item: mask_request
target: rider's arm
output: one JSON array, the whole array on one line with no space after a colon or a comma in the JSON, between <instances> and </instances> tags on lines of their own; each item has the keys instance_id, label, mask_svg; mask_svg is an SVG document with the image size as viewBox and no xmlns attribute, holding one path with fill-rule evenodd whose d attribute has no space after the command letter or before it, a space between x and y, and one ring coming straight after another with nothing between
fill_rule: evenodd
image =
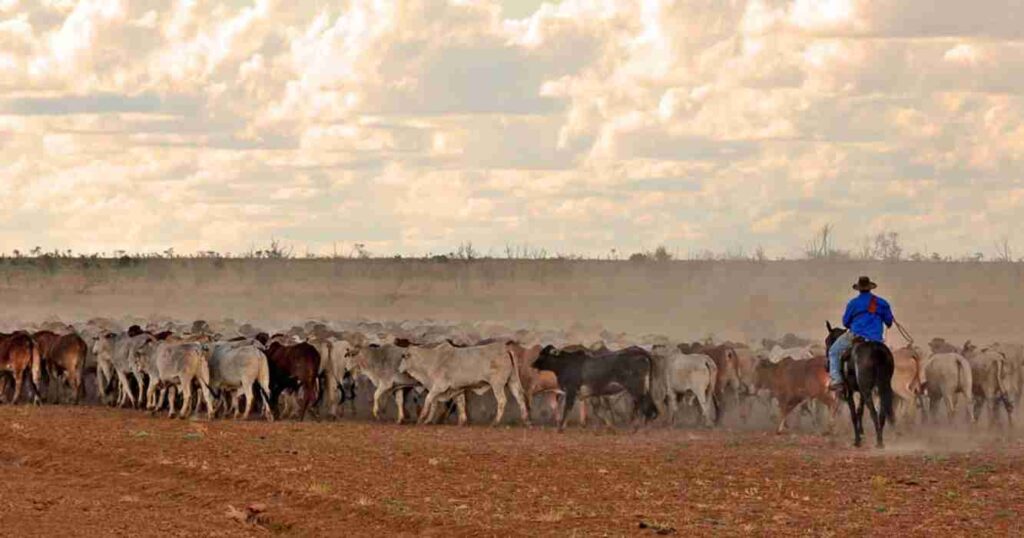
<instances>
[{"instance_id":1,"label":"rider's arm","mask_svg":"<svg viewBox=\"0 0 1024 538\"><path fill-rule=\"evenodd\" d=\"M891 328L894 322L894 318L891 307L887 302L882 302L879 306L879 314L882 320L887 327Z\"/></svg>"},{"instance_id":2,"label":"rider's arm","mask_svg":"<svg viewBox=\"0 0 1024 538\"><path fill-rule=\"evenodd\" d=\"M852 322L854 301L851 300L847 305L843 318L843 326L849 329Z\"/></svg>"}]
</instances>

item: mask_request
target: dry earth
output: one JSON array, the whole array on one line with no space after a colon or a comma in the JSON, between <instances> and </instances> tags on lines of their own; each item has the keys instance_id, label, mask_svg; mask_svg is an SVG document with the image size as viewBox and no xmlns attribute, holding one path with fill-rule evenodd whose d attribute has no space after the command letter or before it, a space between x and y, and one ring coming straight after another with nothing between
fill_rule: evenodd
<instances>
[{"instance_id":1,"label":"dry earth","mask_svg":"<svg viewBox=\"0 0 1024 538\"><path fill-rule=\"evenodd\" d=\"M351 421L311 423L167 420L136 411L92 407L18 406L0 406L0 526L7 536L183 535L242 536L275 533L294 535L657 535L707 535L760 534L787 535L951 534L1020 535L1024 529L1019 512L1024 503L1024 444L1015 439L968 433L928 433L926 437L895 438L887 450L851 449L845 432L834 439L808 434L777 436L763 432L662 430L630 432L575 429L561 435L547 428L419 427ZM264 511L246 521L245 508L256 503Z\"/></svg>"}]
</instances>

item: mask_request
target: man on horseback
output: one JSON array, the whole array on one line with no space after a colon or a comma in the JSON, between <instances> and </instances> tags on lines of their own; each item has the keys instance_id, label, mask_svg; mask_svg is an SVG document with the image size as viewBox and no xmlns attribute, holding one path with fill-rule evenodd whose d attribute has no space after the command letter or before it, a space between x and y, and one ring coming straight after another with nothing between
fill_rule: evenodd
<instances>
[{"instance_id":1,"label":"man on horseback","mask_svg":"<svg viewBox=\"0 0 1024 538\"><path fill-rule=\"evenodd\" d=\"M894 319L890 305L886 300L871 292L878 286L866 276L861 276L853 287L860 294L848 302L843 318L843 325L849 330L837 338L829 350L829 369L831 380L829 389L839 391L844 388L840 368L841 359L853 346L855 339L859 338L871 342L883 342L884 328L892 326Z\"/></svg>"}]
</instances>

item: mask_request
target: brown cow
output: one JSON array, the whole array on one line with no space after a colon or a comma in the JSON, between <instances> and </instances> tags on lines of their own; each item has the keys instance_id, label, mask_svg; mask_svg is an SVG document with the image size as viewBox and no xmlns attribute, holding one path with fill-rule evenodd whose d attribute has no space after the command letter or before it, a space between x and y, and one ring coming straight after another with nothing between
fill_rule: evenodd
<instances>
[{"instance_id":1,"label":"brown cow","mask_svg":"<svg viewBox=\"0 0 1024 538\"><path fill-rule=\"evenodd\" d=\"M38 404L40 400L38 393L41 375L40 357L37 346L29 334L23 331L19 331L12 334L0 334L0 371L10 372L14 380L14 393L11 403L17 403L20 397L22 387L26 374L30 374L29 381L33 388L34 393L33 398L34 402Z\"/></svg>"},{"instance_id":2,"label":"brown cow","mask_svg":"<svg viewBox=\"0 0 1024 538\"><path fill-rule=\"evenodd\" d=\"M86 343L81 337L74 333L59 335L50 331L40 331L31 335L38 347L43 369L49 378L48 385L53 387L54 397L53 403L60 402L61 382L62 377L71 390L73 403L77 404L82 395L85 364L88 353L88 347Z\"/></svg>"},{"instance_id":3,"label":"brown cow","mask_svg":"<svg viewBox=\"0 0 1024 538\"><path fill-rule=\"evenodd\" d=\"M266 351L270 374L271 396L271 405L276 410L279 397L283 391L290 389L298 393L301 387L303 396L298 418L302 421L308 408L319 400L319 374L321 358L318 349L309 343L302 343L294 345L284 345L276 341L272 341Z\"/></svg>"},{"instance_id":4,"label":"brown cow","mask_svg":"<svg viewBox=\"0 0 1024 538\"><path fill-rule=\"evenodd\" d=\"M556 424L561 422L561 417L559 411L559 396L563 394L554 373L550 371L541 371L533 368L533 364L539 356L542 348L538 344L527 348L514 341L509 341L506 345L507 350L512 354L518 367L520 380L524 393L528 411L532 411L532 405L533 397L538 394L544 394L555 418Z\"/></svg>"},{"instance_id":5,"label":"brown cow","mask_svg":"<svg viewBox=\"0 0 1024 538\"><path fill-rule=\"evenodd\" d=\"M837 400L828 389L829 378L825 366L825 357L820 356L804 360L794 360L787 357L777 363L762 360L757 367L755 381L757 389L767 389L778 401L782 416L776 432L782 434L786 426L786 419L793 410L808 401L816 400L827 406L834 416L837 406Z\"/></svg>"}]
</instances>

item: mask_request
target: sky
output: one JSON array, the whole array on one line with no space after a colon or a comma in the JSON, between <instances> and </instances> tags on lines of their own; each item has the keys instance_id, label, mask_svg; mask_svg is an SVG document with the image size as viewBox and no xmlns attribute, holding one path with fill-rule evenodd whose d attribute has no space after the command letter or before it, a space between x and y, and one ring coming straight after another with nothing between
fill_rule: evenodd
<instances>
[{"instance_id":1,"label":"sky","mask_svg":"<svg viewBox=\"0 0 1024 538\"><path fill-rule=\"evenodd\" d=\"M0 250L73 249L78 252L214 250L239 253L279 240L301 253L348 252L357 242L373 255L443 253L469 241L482 253L503 254L507 245L594 256L665 247L679 253L765 250L770 256L798 256L820 226L833 223L840 246L856 250L866 236L896 230L909 250L950 254L991 251L1004 238L1024 252L1024 6L1018 0L562 0L394 0L308 1L0 0Z\"/></svg>"}]
</instances>

